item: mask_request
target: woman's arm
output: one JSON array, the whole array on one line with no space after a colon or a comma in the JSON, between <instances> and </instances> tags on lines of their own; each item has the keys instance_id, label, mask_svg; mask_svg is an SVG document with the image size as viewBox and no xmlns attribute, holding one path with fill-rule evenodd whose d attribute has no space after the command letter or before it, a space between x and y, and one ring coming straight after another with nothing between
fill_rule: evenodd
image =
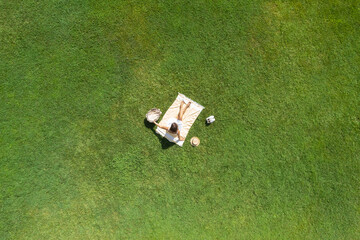
<instances>
[{"instance_id":1,"label":"woman's arm","mask_svg":"<svg viewBox=\"0 0 360 240\"><path fill-rule=\"evenodd\" d=\"M164 126L163 126L159 124L155 121L154 120L155 125L159 127L160 128L164 129L168 131L168 127Z\"/></svg>"},{"instance_id":2,"label":"woman's arm","mask_svg":"<svg viewBox=\"0 0 360 240\"><path fill-rule=\"evenodd\" d=\"M184 138L180 135L180 131L178 129L177 134L180 141L184 141L186 139Z\"/></svg>"}]
</instances>

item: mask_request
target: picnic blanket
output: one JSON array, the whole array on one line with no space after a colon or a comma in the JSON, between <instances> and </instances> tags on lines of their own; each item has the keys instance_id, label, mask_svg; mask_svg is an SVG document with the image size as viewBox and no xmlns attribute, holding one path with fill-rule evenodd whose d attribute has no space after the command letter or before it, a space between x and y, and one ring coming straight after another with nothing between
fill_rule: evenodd
<instances>
[{"instance_id":1,"label":"picnic blanket","mask_svg":"<svg viewBox=\"0 0 360 240\"><path fill-rule=\"evenodd\" d=\"M186 110L183 116L182 123L182 127L180 131L180 135L185 139L191 127L201 112L204 108L203 106L194 101L179 92L177 97L173 103L166 112L163 117L159 124L162 125L168 125L168 121L173 118L177 119L179 113L180 107L181 102L183 101L187 104L189 101L192 102L190 106ZM181 142L175 134L171 134L165 130L158 127L155 132L162 136L182 147L185 140Z\"/></svg>"}]
</instances>

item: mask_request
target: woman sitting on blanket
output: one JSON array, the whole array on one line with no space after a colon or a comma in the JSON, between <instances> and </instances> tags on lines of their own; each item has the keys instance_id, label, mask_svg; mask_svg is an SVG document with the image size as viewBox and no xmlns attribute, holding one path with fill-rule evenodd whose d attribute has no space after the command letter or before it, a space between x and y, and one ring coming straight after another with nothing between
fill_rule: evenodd
<instances>
[{"instance_id":1,"label":"woman sitting on blanket","mask_svg":"<svg viewBox=\"0 0 360 240\"><path fill-rule=\"evenodd\" d=\"M188 107L189 107L191 103L190 101L187 105L183 100L180 105L180 108L179 113L177 119L173 118L170 118L167 124L167 126L163 126L159 124L155 121L154 123L160 128L164 129L168 132L173 135L177 135L180 141L184 141L185 139L180 135L180 131L182 128L182 119L185 112Z\"/></svg>"}]
</instances>

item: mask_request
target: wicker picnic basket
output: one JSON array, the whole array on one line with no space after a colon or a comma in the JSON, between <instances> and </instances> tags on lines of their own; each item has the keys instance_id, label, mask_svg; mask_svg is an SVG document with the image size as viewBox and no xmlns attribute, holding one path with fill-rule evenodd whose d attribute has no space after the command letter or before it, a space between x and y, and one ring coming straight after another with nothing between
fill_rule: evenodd
<instances>
[{"instance_id":1,"label":"wicker picnic basket","mask_svg":"<svg viewBox=\"0 0 360 240\"><path fill-rule=\"evenodd\" d=\"M150 110L149 110L147 114L146 115L147 122L148 121L152 123L158 120L160 117L162 113L160 110L161 109L154 108Z\"/></svg>"}]
</instances>

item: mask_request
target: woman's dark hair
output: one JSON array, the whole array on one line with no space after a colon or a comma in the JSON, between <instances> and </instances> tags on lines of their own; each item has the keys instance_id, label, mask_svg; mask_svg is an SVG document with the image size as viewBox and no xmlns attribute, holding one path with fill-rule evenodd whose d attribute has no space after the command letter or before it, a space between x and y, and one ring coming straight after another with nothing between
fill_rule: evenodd
<instances>
[{"instance_id":1,"label":"woman's dark hair","mask_svg":"<svg viewBox=\"0 0 360 240\"><path fill-rule=\"evenodd\" d=\"M173 133L177 133L178 127L177 122L176 124L175 122L171 124L169 131Z\"/></svg>"}]
</instances>

